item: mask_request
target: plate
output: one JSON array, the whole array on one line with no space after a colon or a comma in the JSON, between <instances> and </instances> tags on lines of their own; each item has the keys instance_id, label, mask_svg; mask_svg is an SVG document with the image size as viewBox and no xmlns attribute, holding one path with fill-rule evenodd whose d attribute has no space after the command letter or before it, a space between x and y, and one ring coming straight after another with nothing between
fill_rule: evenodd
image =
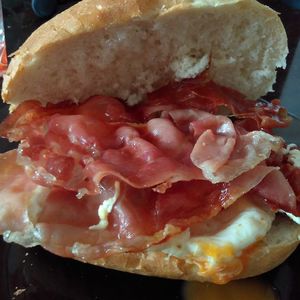
<instances>
[{"instance_id":1,"label":"plate","mask_svg":"<svg viewBox=\"0 0 300 300\"><path fill-rule=\"evenodd\" d=\"M76 261L55 256L39 247L29 249L13 244L7 244L0 240L0 299L34 300L39 299L77 300L96 299L106 300L117 299L186 299L216 300L249 299L261 299L300 300L300 248L284 263L274 270L261 276L251 279L239 281L223 286L217 286L210 284L192 283L176 280L171 280L140 276L101 268L81 263ZM288 68L283 71L279 71L278 80L274 88L276 92L268 94L265 99L280 98L291 114L297 117L290 128L278 131L290 143L300 143L300 102L295 99L300 97L300 11L290 9L277 1L264 1L280 12L288 33L290 53L288 57ZM12 0L2 0L4 15L8 53L15 51L32 31L45 21L36 17L31 10L30 1ZM0 143L0 153L16 147L2 139ZM7 106L0 104L0 119L4 118L7 113ZM64 9L71 2L61 1L60 10Z\"/></svg>"}]
</instances>

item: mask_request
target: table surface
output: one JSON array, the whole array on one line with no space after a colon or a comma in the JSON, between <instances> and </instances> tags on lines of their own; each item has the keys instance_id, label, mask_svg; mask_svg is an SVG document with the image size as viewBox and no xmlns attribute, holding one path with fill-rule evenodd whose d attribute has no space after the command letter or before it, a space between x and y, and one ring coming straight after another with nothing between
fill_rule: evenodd
<instances>
[{"instance_id":1,"label":"table surface","mask_svg":"<svg viewBox=\"0 0 300 300\"><path fill-rule=\"evenodd\" d=\"M12 244L7 244L0 241L0 299L68 299L72 300L99 299L120 299L120 295L125 299L183 299L186 282L139 276L95 267L55 256L39 248L28 249ZM286 70L279 70L277 82L274 87L275 92L268 94L264 99L280 98L284 106L288 108L290 113L300 117L300 103L299 99L300 91L300 10L293 10L278 1L262 1L281 13L281 17L287 31L290 52L288 57ZM12 0L2 0L8 53L15 51L32 31L44 21L36 17L31 10L30 1ZM300 299L300 252L300 248L283 264L268 274L258 277L259 281L273 288L279 300L293 300ZM290 129L281 132L289 142L296 142L300 145L300 121L296 120ZM15 146L2 139L0 144L1 153ZM7 114L7 106L0 104L0 120ZM63 10L69 3L63 3L59 9Z\"/></svg>"}]
</instances>

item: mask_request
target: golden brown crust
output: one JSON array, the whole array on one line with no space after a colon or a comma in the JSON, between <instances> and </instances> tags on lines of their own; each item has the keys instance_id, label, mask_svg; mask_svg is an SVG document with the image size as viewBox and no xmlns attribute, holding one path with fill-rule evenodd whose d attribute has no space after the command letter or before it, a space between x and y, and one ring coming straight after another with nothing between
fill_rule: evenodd
<instances>
[{"instance_id":1,"label":"golden brown crust","mask_svg":"<svg viewBox=\"0 0 300 300\"><path fill-rule=\"evenodd\" d=\"M59 41L65 41L70 38L74 38L74 34L77 36L88 32L92 32L107 27L124 23L133 18L138 18L149 13L154 13L157 9L170 2L165 0L156 0L152 1L134 0L127 1L123 0L116 1L106 0L84 0L71 7L62 13L56 16L42 26L30 36L20 48L18 52L29 52L33 55L42 48L55 46Z\"/></svg>"},{"instance_id":2,"label":"golden brown crust","mask_svg":"<svg viewBox=\"0 0 300 300\"><path fill-rule=\"evenodd\" d=\"M300 235L300 226L287 218L280 215L274 222L270 231L264 239L260 243L253 253L249 253L249 260L246 267L239 277L240 278L252 277L266 272L274 268L282 263L297 247L299 243Z\"/></svg>"},{"instance_id":3,"label":"golden brown crust","mask_svg":"<svg viewBox=\"0 0 300 300\"><path fill-rule=\"evenodd\" d=\"M172 256L169 256L161 252L153 252L131 253L117 254L106 258L87 262L89 263L107 268L150 276L165 277L165 278L190 280L204 282L216 280L216 283L224 283L230 280L251 277L264 273L274 268L283 262L296 248L299 243L300 226L296 224L284 217L277 217L270 231L264 239L257 244L253 251L249 252L247 257L243 257L242 261L246 262L242 271L237 275L232 278L230 274L225 275L219 280L200 272L197 265Z\"/></svg>"}]
</instances>

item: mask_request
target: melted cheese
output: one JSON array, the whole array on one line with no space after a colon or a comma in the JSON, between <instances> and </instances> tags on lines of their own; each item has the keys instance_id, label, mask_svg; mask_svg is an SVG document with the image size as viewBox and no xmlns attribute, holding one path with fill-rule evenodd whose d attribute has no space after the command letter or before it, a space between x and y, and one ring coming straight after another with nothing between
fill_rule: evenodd
<instances>
[{"instance_id":1,"label":"melted cheese","mask_svg":"<svg viewBox=\"0 0 300 300\"><path fill-rule=\"evenodd\" d=\"M88 227L92 230L105 229L108 225L108 217L112 210L114 205L118 198L120 194L120 183L117 181L116 180L114 187L115 187L115 191L114 196L106 200L99 206L98 211L98 215L100 220L98 224Z\"/></svg>"},{"instance_id":2,"label":"melted cheese","mask_svg":"<svg viewBox=\"0 0 300 300\"><path fill-rule=\"evenodd\" d=\"M201 271L212 276L217 276L214 281L222 282L224 279L221 274L216 275L219 267L225 264L238 274L241 270L243 266L238 258L245 249L264 237L270 229L275 216L274 212L266 211L252 204L251 202L244 198L239 200L229 208L212 220L203 225L201 236L191 234L194 229L190 229L162 244L151 247L148 251L161 251L169 255L198 264ZM205 235L205 230L211 233ZM213 233L211 228L213 227Z\"/></svg>"}]
</instances>

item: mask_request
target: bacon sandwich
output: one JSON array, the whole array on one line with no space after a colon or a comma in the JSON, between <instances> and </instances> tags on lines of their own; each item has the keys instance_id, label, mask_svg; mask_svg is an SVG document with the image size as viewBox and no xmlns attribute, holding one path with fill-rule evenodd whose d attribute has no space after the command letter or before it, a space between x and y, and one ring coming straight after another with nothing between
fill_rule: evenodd
<instances>
[{"instance_id":1,"label":"bacon sandwich","mask_svg":"<svg viewBox=\"0 0 300 300\"><path fill-rule=\"evenodd\" d=\"M276 77L276 68L285 67L285 58L288 52L286 33L276 12L253 0L117 0L83 0L46 23L34 32L13 56L3 82L2 97L10 106L10 114L0 125L0 135L19 145L17 149L0 155L0 232L6 242L13 242L29 247L38 245L58 255L109 268L152 276L223 283L234 279L252 276L268 271L286 259L299 243L300 223L299 197L300 175L299 151L297 145L287 145L283 139L273 134L273 128L289 126L291 119L276 99L269 103L255 100L271 91Z\"/></svg>"}]
</instances>

